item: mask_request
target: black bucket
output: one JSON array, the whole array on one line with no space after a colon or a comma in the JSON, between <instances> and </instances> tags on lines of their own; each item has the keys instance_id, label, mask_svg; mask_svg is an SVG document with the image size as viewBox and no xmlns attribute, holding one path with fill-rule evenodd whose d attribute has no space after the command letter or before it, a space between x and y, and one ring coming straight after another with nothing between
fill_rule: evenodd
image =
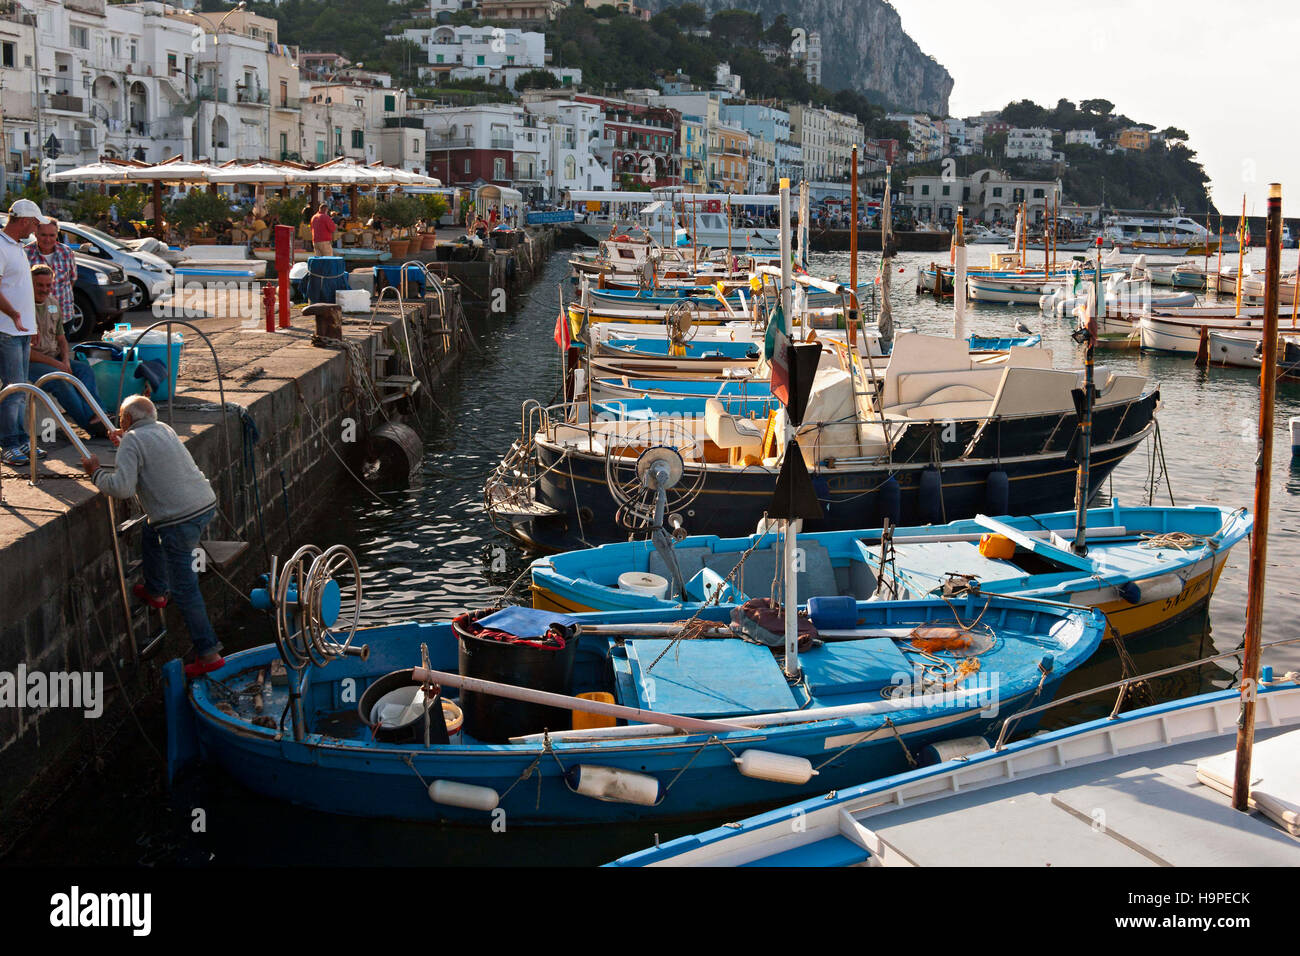
<instances>
[{"instance_id":1,"label":"black bucket","mask_svg":"<svg viewBox=\"0 0 1300 956\"><path fill-rule=\"evenodd\" d=\"M422 713L406 723L395 727L385 727L371 720L371 714L379 699L396 690L421 684L413 678L413 669L409 668L387 674L370 685L363 693L358 705L358 713L363 723L373 728L375 740L391 743L422 743L424 739L424 717ZM450 743L444 715L442 698L440 689L428 710L430 722L429 743L434 744L445 744Z\"/></svg>"},{"instance_id":2,"label":"black bucket","mask_svg":"<svg viewBox=\"0 0 1300 956\"><path fill-rule=\"evenodd\" d=\"M459 639L458 668L462 676L566 695L571 693L573 667L577 644L576 638L569 638L562 649L538 647L529 644L495 641L474 636L458 625L455 629ZM477 740L488 743L507 743L511 737L571 728L573 711L462 690L459 698L464 717L464 731Z\"/></svg>"}]
</instances>

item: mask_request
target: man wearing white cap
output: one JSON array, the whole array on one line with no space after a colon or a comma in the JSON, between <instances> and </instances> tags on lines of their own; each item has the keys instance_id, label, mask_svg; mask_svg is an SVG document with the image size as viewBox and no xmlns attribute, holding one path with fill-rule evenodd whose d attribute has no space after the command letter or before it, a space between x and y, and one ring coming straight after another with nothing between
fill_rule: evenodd
<instances>
[{"instance_id":1,"label":"man wearing white cap","mask_svg":"<svg viewBox=\"0 0 1300 956\"><path fill-rule=\"evenodd\" d=\"M22 244L45 219L36 203L27 199L19 199L10 207L8 222L0 232L0 387L28 380L30 339L36 332L36 312L30 265ZM22 466L29 463L24 422L26 409L26 396L11 396L0 403L0 458L7 464Z\"/></svg>"}]
</instances>

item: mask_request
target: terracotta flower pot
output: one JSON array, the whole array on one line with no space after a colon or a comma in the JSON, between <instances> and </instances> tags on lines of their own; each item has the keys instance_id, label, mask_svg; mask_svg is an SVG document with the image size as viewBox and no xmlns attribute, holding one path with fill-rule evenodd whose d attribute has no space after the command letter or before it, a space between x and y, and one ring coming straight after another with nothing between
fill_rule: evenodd
<instances>
[{"instance_id":1,"label":"terracotta flower pot","mask_svg":"<svg viewBox=\"0 0 1300 956\"><path fill-rule=\"evenodd\" d=\"M409 239L390 239L388 243L390 253L393 259L398 260L402 259L407 255L410 243Z\"/></svg>"},{"instance_id":2,"label":"terracotta flower pot","mask_svg":"<svg viewBox=\"0 0 1300 956\"><path fill-rule=\"evenodd\" d=\"M426 233L421 238L421 250L426 251L433 250L436 246L437 236L436 238L436 233Z\"/></svg>"}]
</instances>

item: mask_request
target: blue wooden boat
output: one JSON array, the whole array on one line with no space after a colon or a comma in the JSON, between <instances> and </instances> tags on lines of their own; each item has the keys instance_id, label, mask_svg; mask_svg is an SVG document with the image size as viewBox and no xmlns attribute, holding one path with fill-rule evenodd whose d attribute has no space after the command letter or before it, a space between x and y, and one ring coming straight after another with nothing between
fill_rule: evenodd
<instances>
[{"instance_id":1,"label":"blue wooden boat","mask_svg":"<svg viewBox=\"0 0 1300 956\"><path fill-rule=\"evenodd\" d=\"M952 574L971 575L982 592L1042 599L1098 608L1106 614L1111 629L1126 638L1160 628L1205 608L1233 546L1248 536L1253 524L1249 513L1213 507L1124 507L1114 500L1109 507L1088 510L1088 553L1080 557L1068 549L1077 522L1074 511L994 519L980 518L935 525L891 529L890 543L884 546L880 529L807 533L798 539L806 560L798 589L802 595L850 595L862 601L887 596L926 598L942 593ZM530 568L533 606L562 612L643 610L677 608L690 612L710 602L726 606L768 593L777 562L779 536L775 530L742 538L688 537L671 547L681 578L677 583L663 553L649 540L628 541L538 558ZM1011 553L1005 559L981 554L981 537L1001 533ZM881 564L884 551L893 557Z\"/></svg>"},{"instance_id":2,"label":"blue wooden boat","mask_svg":"<svg viewBox=\"0 0 1300 956\"><path fill-rule=\"evenodd\" d=\"M277 642L229 655L222 669L186 685L179 659L164 667L169 776L201 756L258 793L331 813L482 825L593 824L635 819L684 817L770 804L903 770L910 756L935 741L996 732L1011 713L1052 698L1059 681L1088 658L1100 644L1105 621L1098 611L1025 603L996 596L849 605L848 630L824 628L820 639L798 653L799 680L786 680L780 651L729 630L730 611L704 609L684 633L680 610L562 616L515 608L438 623L402 623L353 632L337 626L340 591L336 581L280 575ZM500 697L502 684L474 684L498 671L542 677L565 707L528 710ZM633 707L634 721L570 730L574 710ZM465 722L428 720L432 731L426 738L424 713L454 714L453 696ZM397 692L417 716L392 715L384 701ZM288 685L276 684L271 667L286 662ZM843 606L822 619L844 628ZM615 704L570 695L605 694ZM509 625L508 641L488 640ZM306 635L294 620L314 622Z\"/></svg>"},{"instance_id":3,"label":"blue wooden boat","mask_svg":"<svg viewBox=\"0 0 1300 956\"><path fill-rule=\"evenodd\" d=\"M593 401L592 410L598 420L648 421L663 417L704 416L709 400L716 398L729 414L764 420L781 406L769 392L760 396L671 396L650 395L639 398Z\"/></svg>"},{"instance_id":4,"label":"blue wooden boat","mask_svg":"<svg viewBox=\"0 0 1300 956\"><path fill-rule=\"evenodd\" d=\"M1241 689L1231 688L1114 714L1004 745L974 743L959 756L813 798L623 856L609 866L673 866L838 867L849 866L1107 866L1295 867L1300 861L1294 810L1300 798L1286 772L1300 757L1300 688L1293 679L1273 680L1266 674L1258 693L1252 779L1254 814L1231 808L1231 779L1222 776L1231 765L1241 702Z\"/></svg>"},{"instance_id":5,"label":"blue wooden boat","mask_svg":"<svg viewBox=\"0 0 1300 956\"><path fill-rule=\"evenodd\" d=\"M685 359L706 358L720 358L755 361L760 357L762 347L760 341L736 341L707 339L698 341L687 341L682 343L680 357ZM666 337L639 337L635 338L609 338L602 342L597 354L602 351L637 356L662 358L670 356L672 344Z\"/></svg>"}]
</instances>

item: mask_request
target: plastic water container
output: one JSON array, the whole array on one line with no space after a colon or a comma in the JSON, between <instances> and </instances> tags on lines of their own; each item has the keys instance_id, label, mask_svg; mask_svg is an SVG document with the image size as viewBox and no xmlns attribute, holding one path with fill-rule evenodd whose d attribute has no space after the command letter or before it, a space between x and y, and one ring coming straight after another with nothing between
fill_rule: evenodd
<instances>
[{"instance_id":1,"label":"plastic water container","mask_svg":"<svg viewBox=\"0 0 1300 956\"><path fill-rule=\"evenodd\" d=\"M140 362L156 359L166 367L168 358L168 334L165 327L155 328L141 336L142 330L136 330L128 323L118 323L113 330L102 335L104 341L125 347L132 346L136 348ZM156 401L166 400L174 387L178 375L180 358L184 345L183 333L174 330L171 334L171 362L167 379L151 396ZM127 375L134 374L132 369Z\"/></svg>"}]
</instances>

